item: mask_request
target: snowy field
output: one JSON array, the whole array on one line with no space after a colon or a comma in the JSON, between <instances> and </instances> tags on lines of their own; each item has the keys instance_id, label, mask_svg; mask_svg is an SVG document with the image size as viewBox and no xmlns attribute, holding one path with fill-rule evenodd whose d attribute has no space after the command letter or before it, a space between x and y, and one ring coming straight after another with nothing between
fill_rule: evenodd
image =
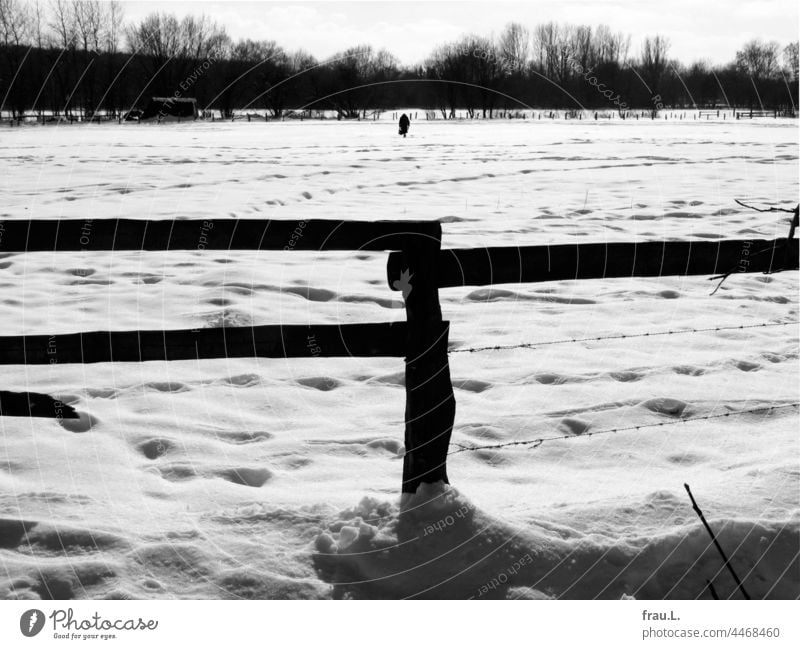
<instances>
[{"instance_id":1,"label":"snowy field","mask_svg":"<svg viewBox=\"0 0 800 649\"><path fill-rule=\"evenodd\" d=\"M678 424L678 420L798 401L797 325L791 325L450 355L457 405L453 442L465 445L494 444L543 436L570 435L538 446L453 454L448 467L455 491L427 499L399 515L404 396L402 359L229 360L163 363L2 367L0 389L54 393L85 414L80 421L0 418L0 597L114 598L543 597L570 598L707 598L706 580L712 580L721 598L740 597L690 505L682 484L688 482L753 598L800 597L800 443L796 408ZM0 219L52 218L440 219L446 247L583 242L785 237L789 215L744 210L733 199L794 206L798 195L797 121L768 119L720 122L657 121L452 123L415 121L406 140L391 122L26 126L0 131ZM0 259L3 335L283 323L324 323L405 320L401 297L386 286L386 253L125 253L5 254ZM617 279L441 290L453 348L798 320L798 273L779 274L731 276L714 296L709 278ZM675 424L587 437L585 433L661 422Z\"/></svg>"}]
</instances>

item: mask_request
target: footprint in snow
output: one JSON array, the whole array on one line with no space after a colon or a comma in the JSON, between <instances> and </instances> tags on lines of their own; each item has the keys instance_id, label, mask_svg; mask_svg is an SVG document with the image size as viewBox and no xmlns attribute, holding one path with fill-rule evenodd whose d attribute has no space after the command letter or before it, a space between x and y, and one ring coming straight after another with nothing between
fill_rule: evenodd
<instances>
[{"instance_id":1,"label":"footprint in snow","mask_svg":"<svg viewBox=\"0 0 800 649\"><path fill-rule=\"evenodd\" d=\"M144 441L137 445L137 449L148 459L154 460L164 455L175 446L171 440L162 438L154 438Z\"/></svg>"},{"instance_id":2,"label":"footprint in snow","mask_svg":"<svg viewBox=\"0 0 800 649\"><path fill-rule=\"evenodd\" d=\"M78 433L86 432L90 430L99 423L98 419L88 413L79 411L77 418L65 419L67 418L58 419L58 423L65 429L71 432Z\"/></svg>"}]
</instances>

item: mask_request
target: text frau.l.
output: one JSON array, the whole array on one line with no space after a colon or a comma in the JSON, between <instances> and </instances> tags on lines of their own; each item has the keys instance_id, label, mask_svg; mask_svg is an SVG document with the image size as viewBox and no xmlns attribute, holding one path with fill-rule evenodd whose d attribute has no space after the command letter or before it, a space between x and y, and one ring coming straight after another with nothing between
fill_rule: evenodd
<instances>
[{"instance_id":1,"label":"text frau.l.","mask_svg":"<svg viewBox=\"0 0 800 649\"><path fill-rule=\"evenodd\" d=\"M141 618L119 619L106 619L96 612L90 618L76 618L72 609L55 609L49 616L53 625L53 630L65 630L80 631L97 630L101 631L116 630L142 631L155 630L158 626L158 620L145 620Z\"/></svg>"}]
</instances>

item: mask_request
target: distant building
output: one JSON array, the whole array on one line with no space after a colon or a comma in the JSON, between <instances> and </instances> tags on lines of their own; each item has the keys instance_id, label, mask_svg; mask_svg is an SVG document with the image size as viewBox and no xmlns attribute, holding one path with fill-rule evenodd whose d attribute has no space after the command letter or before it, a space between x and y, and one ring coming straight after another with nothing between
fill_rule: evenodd
<instances>
[{"instance_id":1,"label":"distant building","mask_svg":"<svg viewBox=\"0 0 800 649\"><path fill-rule=\"evenodd\" d=\"M192 120L198 119L199 115L195 98L169 97L153 97L141 113L139 120L146 120L169 121Z\"/></svg>"}]
</instances>

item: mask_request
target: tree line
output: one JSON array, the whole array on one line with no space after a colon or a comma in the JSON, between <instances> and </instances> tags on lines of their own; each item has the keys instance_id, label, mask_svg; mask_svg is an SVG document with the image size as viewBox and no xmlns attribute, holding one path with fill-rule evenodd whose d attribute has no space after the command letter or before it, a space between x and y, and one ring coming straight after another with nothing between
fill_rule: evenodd
<instances>
[{"instance_id":1,"label":"tree line","mask_svg":"<svg viewBox=\"0 0 800 649\"><path fill-rule=\"evenodd\" d=\"M435 111L446 120L465 110L469 116L493 117L498 112L532 107L626 111L632 109L742 107L795 112L798 93L798 44L756 40L745 43L728 65L713 65L700 61L687 65L669 57L670 41L659 35L646 37L638 51L631 51L631 37L607 27L548 23L531 28L512 22L497 36L470 35L435 47L422 63L404 67L392 53L366 45L353 46L322 62L303 50L289 51L273 40L233 40L220 25L205 16L178 17L154 12L137 23L126 22L119 2L94 0L0 0L0 111L16 117L27 114L76 116L88 120L98 115L118 116L153 97L195 97L200 107L230 118L235 112L262 111L274 118L300 112L332 111L340 118L363 118L372 113L400 106Z\"/></svg>"}]
</instances>

